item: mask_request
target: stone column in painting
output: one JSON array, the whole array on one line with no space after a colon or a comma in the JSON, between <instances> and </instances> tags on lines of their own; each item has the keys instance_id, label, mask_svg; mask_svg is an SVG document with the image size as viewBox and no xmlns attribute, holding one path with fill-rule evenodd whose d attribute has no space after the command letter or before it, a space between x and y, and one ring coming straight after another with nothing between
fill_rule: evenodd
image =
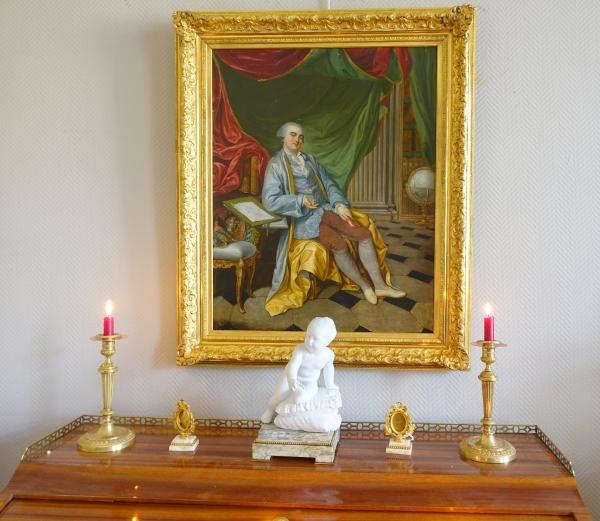
<instances>
[{"instance_id":1,"label":"stone column in painting","mask_svg":"<svg viewBox=\"0 0 600 521\"><path fill-rule=\"evenodd\" d=\"M391 220L398 217L397 196L398 188L396 184L401 182L399 177L400 173L402 153L402 132L401 128L402 120L402 104L398 97L402 91L401 85L400 88L394 87L391 96L389 114L381 121L380 134L378 142L371 152L365 157L349 185L347 193L348 200L358 209L370 216L374 221Z\"/></svg>"}]
</instances>

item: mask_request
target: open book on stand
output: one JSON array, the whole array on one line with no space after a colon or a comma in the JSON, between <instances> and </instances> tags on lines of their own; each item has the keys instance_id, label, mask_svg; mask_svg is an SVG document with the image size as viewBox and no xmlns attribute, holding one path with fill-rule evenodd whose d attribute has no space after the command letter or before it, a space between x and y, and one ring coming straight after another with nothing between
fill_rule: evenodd
<instances>
[{"instance_id":1,"label":"open book on stand","mask_svg":"<svg viewBox=\"0 0 600 521\"><path fill-rule=\"evenodd\" d=\"M240 219L251 226L258 226L272 223L282 220L281 216L275 214L267 211L261 203L253 197L249 196L246 197L228 200L223 202L226 207Z\"/></svg>"}]
</instances>

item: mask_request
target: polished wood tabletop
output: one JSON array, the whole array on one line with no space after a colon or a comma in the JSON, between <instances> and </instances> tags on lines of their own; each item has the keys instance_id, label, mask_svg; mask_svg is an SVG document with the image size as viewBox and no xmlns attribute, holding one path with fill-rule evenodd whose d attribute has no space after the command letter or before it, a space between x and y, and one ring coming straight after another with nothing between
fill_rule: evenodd
<instances>
[{"instance_id":1,"label":"polished wood tabletop","mask_svg":"<svg viewBox=\"0 0 600 521\"><path fill-rule=\"evenodd\" d=\"M268 520L283 516L290 520L440 519L477 521L481 519L534 520L573 519L591 521L578 492L575 479L535 434L502 434L517 450L517 459L507 464L482 464L461 458L457 447L466 434L416 432L411 458L388 457L385 451L389 439L382 432L343 430L334 465L316 465L311 459L275 458L268 462L251 462L252 443L257 434L257 429L208 427L197 428L200 445L194 454L169 452L168 447L175 434L169 427L130 426L136 433L136 443L118 453L85 453L77 450L77 437L94 426L85 424L22 461L0 499L0 519L127 519L131 520L228 519Z\"/></svg>"}]
</instances>

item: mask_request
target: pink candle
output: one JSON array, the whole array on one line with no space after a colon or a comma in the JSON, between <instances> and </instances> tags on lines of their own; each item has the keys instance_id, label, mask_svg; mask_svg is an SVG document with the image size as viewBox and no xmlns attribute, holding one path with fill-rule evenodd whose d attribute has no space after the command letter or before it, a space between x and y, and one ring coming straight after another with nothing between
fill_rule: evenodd
<instances>
[{"instance_id":1,"label":"pink candle","mask_svg":"<svg viewBox=\"0 0 600 521\"><path fill-rule=\"evenodd\" d=\"M494 317L490 315L491 309L489 303L486 306L486 317L484 317L484 341L490 341L494 340Z\"/></svg>"},{"instance_id":2,"label":"pink candle","mask_svg":"<svg viewBox=\"0 0 600 521\"><path fill-rule=\"evenodd\" d=\"M109 336L114 334L114 318L115 317L111 316L112 310L112 304L109 299L106 306L106 315L108 315L104 317L104 336Z\"/></svg>"}]
</instances>

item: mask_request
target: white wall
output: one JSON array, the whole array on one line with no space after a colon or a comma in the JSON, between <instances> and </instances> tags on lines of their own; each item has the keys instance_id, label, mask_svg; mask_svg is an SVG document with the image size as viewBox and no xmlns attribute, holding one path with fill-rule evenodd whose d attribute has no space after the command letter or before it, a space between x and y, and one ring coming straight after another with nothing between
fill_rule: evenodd
<instances>
[{"instance_id":1,"label":"white wall","mask_svg":"<svg viewBox=\"0 0 600 521\"><path fill-rule=\"evenodd\" d=\"M176 367L174 80L172 10L240 9L239 1L105 0L101 2L5 0L0 1L0 342L2 357L0 384L0 486L7 483L25 446L81 414L100 411L99 345L87 339L100 331L103 302L114 299L117 330L130 336L118 344L114 408L121 415L170 415L177 400L185 397L197 417L258 418L280 369ZM593 266L600 248L599 115L597 50L600 44L593 1L482 0L478 9L473 250L473 338L481 337L482 307L487 300L495 306L497 336L509 344L493 367L500 376L493 417L499 422L539 424L574 463L582 496L595 518L600 520L600 397L600 276ZM471 373L339 370L337 378L344 394L343 416L347 420L383 420L390 405L399 399L408 405L417 421L478 422L481 416L480 363L475 355ZM447 1L332 0L332 8L350 8L448 5ZM257 10L326 8L325 0L252 0L242 7Z\"/></svg>"}]
</instances>

